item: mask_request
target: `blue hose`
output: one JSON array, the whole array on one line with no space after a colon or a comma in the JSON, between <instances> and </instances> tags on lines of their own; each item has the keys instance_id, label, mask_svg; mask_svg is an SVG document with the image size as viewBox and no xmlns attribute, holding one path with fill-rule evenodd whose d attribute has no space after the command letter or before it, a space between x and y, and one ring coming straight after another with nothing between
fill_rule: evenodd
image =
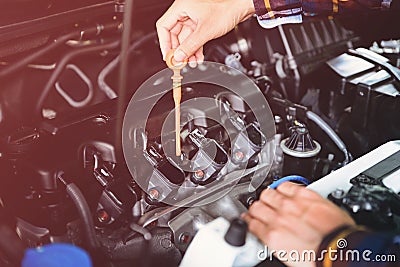
<instances>
[{"instance_id":1,"label":"blue hose","mask_svg":"<svg viewBox=\"0 0 400 267\"><path fill-rule=\"evenodd\" d=\"M278 179L280 180L275 181L268 186L268 188L275 189L280 185L285 182L289 181L296 182L300 182L306 185L309 185L310 183L307 179L301 176L295 175L289 175L291 176L286 176L282 178Z\"/></svg>"}]
</instances>

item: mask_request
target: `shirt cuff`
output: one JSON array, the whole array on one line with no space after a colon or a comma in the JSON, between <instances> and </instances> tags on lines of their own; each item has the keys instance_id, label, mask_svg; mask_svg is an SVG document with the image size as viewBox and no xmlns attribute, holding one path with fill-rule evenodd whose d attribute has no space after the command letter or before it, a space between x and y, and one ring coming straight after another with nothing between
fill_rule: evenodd
<instances>
[{"instance_id":1,"label":"shirt cuff","mask_svg":"<svg viewBox=\"0 0 400 267\"><path fill-rule=\"evenodd\" d=\"M280 17L272 19L263 19L259 17L257 17L258 22L261 27L268 29L275 27L279 25L295 23L302 23L302 15L300 14L296 15L288 16L284 17Z\"/></svg>"},{"instance_id":2,"label":"shirt cuff","mask_svg":"<svg viewBox=\"0 0 400 267\"><path fill-rule=\"evenodd\" d=\"M302 5L302 1L300 0L253 0L253 2L258 21L261 26L268 29L282 24L295 23L302 23L302 11L303 13Z\"/></svg>"}]
</instances>

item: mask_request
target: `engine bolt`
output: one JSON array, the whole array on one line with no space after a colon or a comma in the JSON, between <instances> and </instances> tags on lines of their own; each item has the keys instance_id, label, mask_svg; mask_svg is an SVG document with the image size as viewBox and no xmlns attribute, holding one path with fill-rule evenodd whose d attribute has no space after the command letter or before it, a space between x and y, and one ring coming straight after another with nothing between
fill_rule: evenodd
<instances>
[{"instance_id":1,"label":"engine bolt","mask_svg":"<svg viewBox=\"0 0 400 267\"><path fill-rule=\"evenodd\" d=\"M244 158L244 153L241 151L236 151L234 154L234 159L237 161L242 161Z\"/></svg>"},{"instance_id":2,"label":"engine bolt","mask_svg":"<svg viewBox=\"0 0 400 267\"><path fill-rule=\"evenodd\" d=\"M149 193L149 197L153 200L157 200L158 199L160 194L158 190L154 188L152 188L151 190L150 188L148 195Z\"/></svg>"},{"instance_id":3,"label":"engine bolt","mask_svg":"<svg viewBox=\"0 0 400 267\"><path fill-rule=\"evenodd\" d=\"M170 240L166 238L165 238L160 241L162 242L160 242L162 247L166 249L168 249L172 247L172 243L171 240Z\"/></svg>"},{"instance_id":4,"label":"engine bolt","mask_svg":"<svg viewBox=\"0 0 400 267\"><path fill-rule=\"evenodd\" d=\"M196 170L194 174L195 178L200 179L204 177L204 172L201 170Z\"/></svg>"},{"instance_id":5,"label":"engine bolt","mask_svg":"<svg viewBox=\"0 0 400 267\"><path fill-rule=\"evenodd\" d=\"M103 209L101 209L97 211L97 215L99 222L104 223L106 223L110 221L110 217L108 213Z\"/></svg>"},{"instance_id":6,"label":"engine bolt","mask_svg":"<svg viewBox=\"0 0 400 267\"><path fill-rule=\"evenodd\" d=\"M180 234L178 239L180 243L184 244L188 244L190 241L191 237L189 233L185 232Z\"/></svg>"},{"instance_id":7,"label":"engine bolt","mask_svg":"<svg viewBox=\"0 0 400 267\"><path fill-rule=\"evenodd\" d=\"M343 189L336 189L336 190L331 193L333 194L331 194L333 198L338 199L340 199L344 197L345 193Z\"/></svg>"},{"instance_id":8,"label":"engine bolt","mask_svg":"<svg viewBox=\"0 0 400 267\"><path fill-rule=\"evenodd\" d=\"M247 201L246 201L248 206L251 206L255 201L254 197L248 197Z\"/></svg>"}]
</instances>

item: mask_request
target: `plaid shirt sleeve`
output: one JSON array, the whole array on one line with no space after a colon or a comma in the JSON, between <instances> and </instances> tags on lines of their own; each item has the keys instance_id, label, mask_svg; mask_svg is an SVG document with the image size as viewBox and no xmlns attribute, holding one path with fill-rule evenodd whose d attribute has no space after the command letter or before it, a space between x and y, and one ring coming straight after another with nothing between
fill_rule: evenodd
<instances>
[{"instance_id":1,"label":"plaid shirt sleeve","mask_svg":"<svg viewBox=\"0 0 400 267\"><path fill-rule=\"evenodd\" d=\"M268 28L275 26L278 24L301 22L301 15L312 16L318 14L326 14L343 13L356 10L381 9L386 9L390 8L393 0L253 0L258 20L263 27ZM278 22L269 23L273 20Z\"/></svg>"}]
</instances>

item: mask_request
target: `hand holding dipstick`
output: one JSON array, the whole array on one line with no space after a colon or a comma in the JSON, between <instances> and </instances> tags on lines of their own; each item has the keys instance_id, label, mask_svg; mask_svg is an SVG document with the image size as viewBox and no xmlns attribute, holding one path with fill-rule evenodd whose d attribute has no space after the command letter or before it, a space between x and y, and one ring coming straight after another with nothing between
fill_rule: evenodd
<instances>
[{"instance_id":1,"label":"hand holding dipstick","mask_svg":"<svg viewBox=\"0 0 400 267\"><path fill-rule=\"evenodd\" d=\"M181 154L180 131L180 113L181 91L181 81L183 78L181 75L181 69L187 64L187 60L180 62L175 61L173 57L174 53L173 49L168 52L166 56L166 63L169 68L174 72L171 78L173 82L173 97L175 105L175 128L176 150L176 155L178 158Z\"/></svg>"}]
</instances>

